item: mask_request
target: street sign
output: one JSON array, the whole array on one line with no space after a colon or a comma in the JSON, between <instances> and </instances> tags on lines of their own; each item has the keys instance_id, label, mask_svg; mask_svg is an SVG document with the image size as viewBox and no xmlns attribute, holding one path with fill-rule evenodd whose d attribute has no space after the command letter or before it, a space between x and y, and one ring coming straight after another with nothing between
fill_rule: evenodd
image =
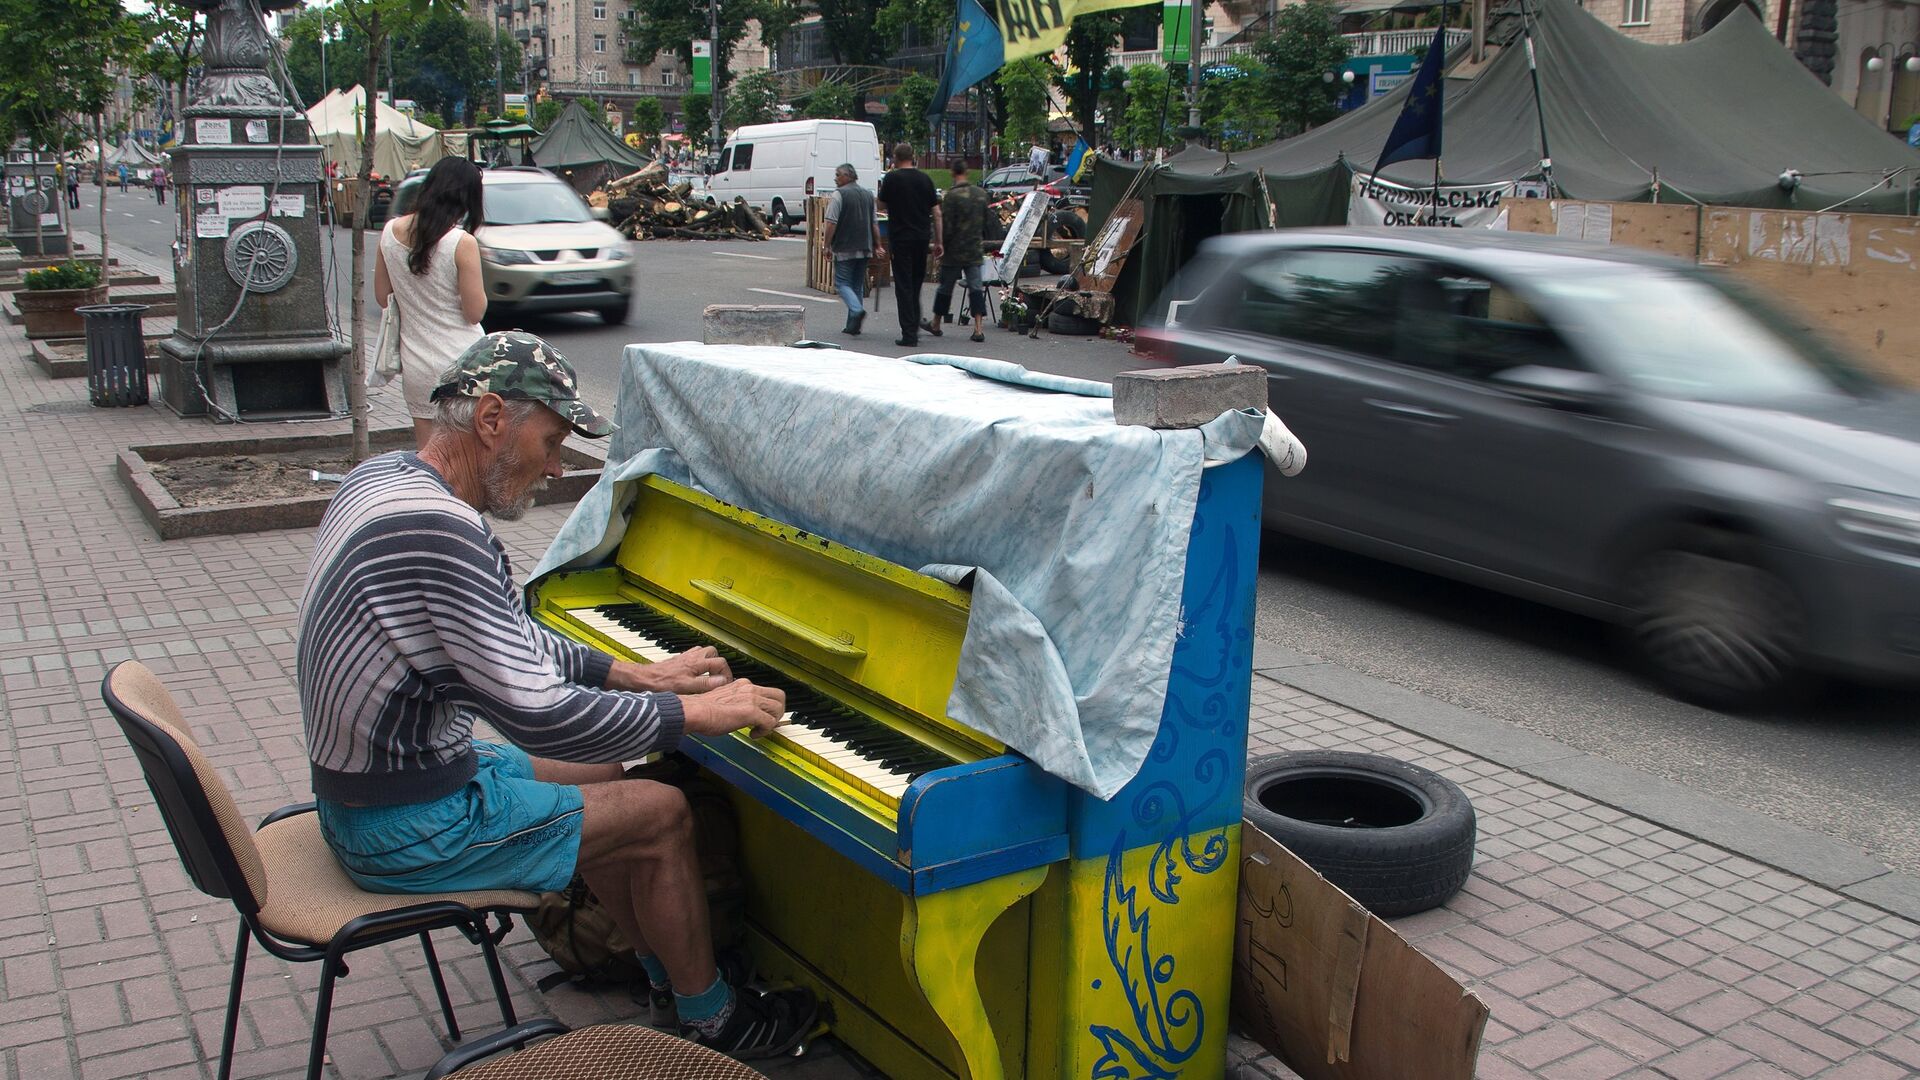
<instances>
[{"instance_id":1,"label":"street sign","mask_svg":"<svg viewBox=\"0 0 1920 1080\"><path fill-rule=\"evenodd\" d=\"M692 65L691 70L692 92L696 94L710 94L712 90L712 42L705 40L694 40L692 44Z\"/></svg>"}]
</instances>

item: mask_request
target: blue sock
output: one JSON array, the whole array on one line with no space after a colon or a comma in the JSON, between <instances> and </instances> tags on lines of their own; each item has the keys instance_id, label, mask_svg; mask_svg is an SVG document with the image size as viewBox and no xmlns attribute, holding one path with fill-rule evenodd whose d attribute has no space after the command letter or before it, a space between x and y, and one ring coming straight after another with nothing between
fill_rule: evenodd
<instances>
[{"instance_id":1,"label":"blue sock","mask_svg":"<svg viewBox=\"0 0 1920 1080\"><path fill-rule=\"evenodd\" d=\"M651 987L658 989L664 989L670 987L670 978L664 967L656 956L651 954L641 955L636 953L640 963L644 968Z\"/></svg>"},{"instance_id":2,"label":"blue sock","mask_svg":"<svg viewBox=\"0 0 1920 1080\"><path fill-rule=\"evenodd\" d=\"M717 974L712 985L700 994L688 996L674 994L680 1022L710 1037L718 1035L731 1014L734 998L732 988Z\"/></svg>"}]
</instances>

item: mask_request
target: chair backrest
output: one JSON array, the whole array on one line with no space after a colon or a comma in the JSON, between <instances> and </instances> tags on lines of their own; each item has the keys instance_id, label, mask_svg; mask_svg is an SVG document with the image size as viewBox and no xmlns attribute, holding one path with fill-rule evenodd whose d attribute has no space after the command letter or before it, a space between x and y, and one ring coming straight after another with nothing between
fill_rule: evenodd
<instances>
[{"instance_id":1,"label":"chair backrest","mask_svg":"<svg viewBox=\"0 0 1920 1080\"><path fill-rule=\"evenodd\" d=\"M231 899L244 914L258 913L267 900L267 879L259 850L226 785L199 747L173 698L152 671L137 661L123 661L106 674L102 684L102 697L132 746L178 852L195 886L209 895Z\"/></svg>"}]
</instances>

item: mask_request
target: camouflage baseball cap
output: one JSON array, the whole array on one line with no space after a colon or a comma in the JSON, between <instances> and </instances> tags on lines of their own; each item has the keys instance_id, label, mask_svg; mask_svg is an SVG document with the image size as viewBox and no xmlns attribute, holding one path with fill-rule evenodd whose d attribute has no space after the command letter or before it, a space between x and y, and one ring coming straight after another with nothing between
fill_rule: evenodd
<instances>
[{"instance_id":1,"label":"camouflage baseball cap","mask_svg":"<svg viewBox=\"0 0 1920 1080\"><path fill-rule=\"evenodd\" d=\"M537 336L518 330L490 333L467 348L441 378L429 397L433 402L457 396L476 397L492 392L506 399L541 401L568 420L578 434L596 438L611 434L615 425L578 398L576 373L567 358Z\"/></svg>"}]
</instances>

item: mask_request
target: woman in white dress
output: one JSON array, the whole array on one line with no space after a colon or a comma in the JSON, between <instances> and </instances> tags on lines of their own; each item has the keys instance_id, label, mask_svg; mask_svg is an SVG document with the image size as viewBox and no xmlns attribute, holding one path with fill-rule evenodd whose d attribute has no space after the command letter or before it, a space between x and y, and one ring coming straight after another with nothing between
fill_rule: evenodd
<instances>
[{"instance_id":1,"label":"woman in white dress","mask_svg":"<svg viewBox=\"0 0 1920 1080\"><path fill-rule=\"evenodd\" d=\"M415 211L389 221L381 234L375 273L375 298L382 308L398 303L402 387L419 447L424 447L431 433L435 407L428 398L438 378L469 345L485 335L479 324L487 309L478 243L472 234L484 220L482 178L478 168L463 158L449 156L434 164L423 183Z\"/></svg>"}]
</instances>

